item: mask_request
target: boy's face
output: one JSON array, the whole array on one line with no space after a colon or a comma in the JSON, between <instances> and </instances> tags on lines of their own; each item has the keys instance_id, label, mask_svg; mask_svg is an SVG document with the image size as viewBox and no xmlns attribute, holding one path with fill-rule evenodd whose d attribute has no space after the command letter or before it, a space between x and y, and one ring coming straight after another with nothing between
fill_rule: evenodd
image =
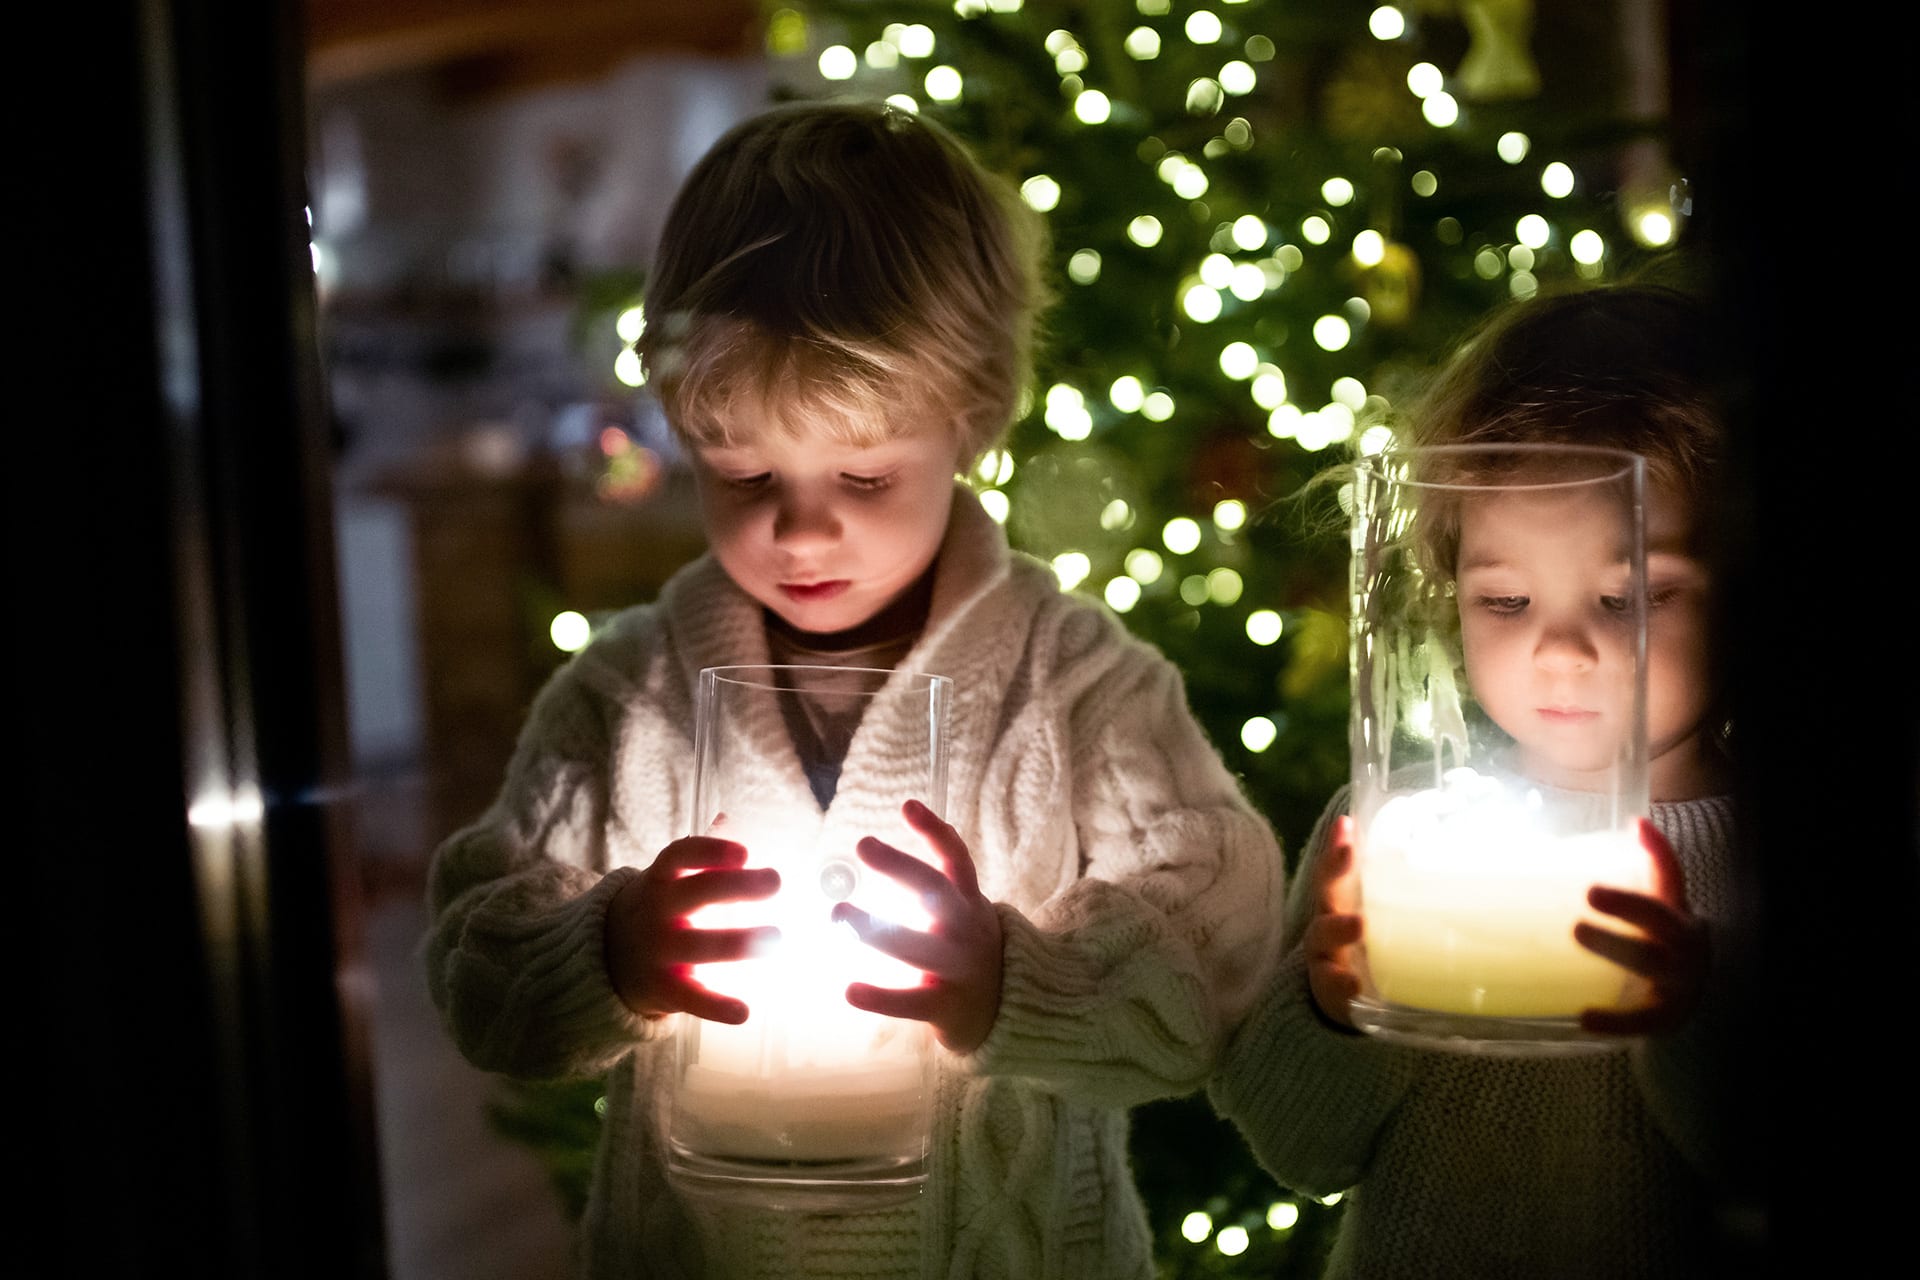
<instances>
[{"instance_id":1,"label":"boy's face","mask_svg":"<svg viewBox=\"0 0 1920 1280\"><path fill-rule=\"evenodd\" d=\"M697 447L695 458L704 527L713 553L737 585L796 629L816 633L833 633L867 622L918 580L934 560L946 531L959 459L957 446L949 433L933 429L866 447L838 443L819 432L797 440L771 433L749 445Z\"/></svg>"},{"instance_id":2,"label":"boy's face","mask_svg":"<svg viewBox=\"0 0 1920 1280\"><path fill-rule=\"evenodd\" d=\"M1631 638L1623 611L1628 572L1615 505L1598 494L1564 491L1507 492L1470 501L1462 510L1457 592L1467 678L1481 707L1520 746L1523 768L1544 782L1593 790L1615 761L1631 715ZM1653 799L1678 799L1703 793L1701 726L1710 700L1708 577L1704 566L1689 550L1689 516L1676 495L1655 483L1647 499L1648 749Z\"/></svg>"}]
</instances>

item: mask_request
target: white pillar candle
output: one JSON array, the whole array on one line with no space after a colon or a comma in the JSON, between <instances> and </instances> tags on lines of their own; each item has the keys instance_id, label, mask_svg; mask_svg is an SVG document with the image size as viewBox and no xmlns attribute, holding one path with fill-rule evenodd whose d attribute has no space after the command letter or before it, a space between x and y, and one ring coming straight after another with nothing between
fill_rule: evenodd
<instances>
[{"instance_id":1,"label":"white pillar candle","mask_svg":"<svg viewBox=\"0 0 1920 1280\"><path fill-rule=\"evenodd\" d=\"M1627 932L1623 921L1598 915L1586 905L1587 890L1596 883L1650 893L1652 862L1629 829L1575 830L1534 791L1515 792L1465 769L1450 771L1442 788L1394 795L1374 814L1364 833L1359 860L1366 968L1376 994L1389 1004L1448 1013L1524 1018L1575 1018L1588 1007L1619 1007L1633 996L1634 985L1626 971L1576 943L1573 924L1584 917Z\"/></svg>"}]
</instances>

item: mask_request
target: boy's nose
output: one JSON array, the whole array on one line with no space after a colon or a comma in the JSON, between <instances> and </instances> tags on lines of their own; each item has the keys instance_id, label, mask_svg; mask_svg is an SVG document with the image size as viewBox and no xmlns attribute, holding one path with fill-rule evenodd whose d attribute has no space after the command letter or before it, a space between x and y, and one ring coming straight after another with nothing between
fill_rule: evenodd
<instances>
[{"instance_id":1,"label":"boy's nose","mask_svg":"<svg viewBox=\"0 0 1920 1280\"><path fill-rule=\"evenodd\" d=\"M839 522L830 503L810 499L803 495L784 495L775 513L774 538L777 543L790 550L800 550L833 542L839 537Z\"/></svg>"}]
</instances>

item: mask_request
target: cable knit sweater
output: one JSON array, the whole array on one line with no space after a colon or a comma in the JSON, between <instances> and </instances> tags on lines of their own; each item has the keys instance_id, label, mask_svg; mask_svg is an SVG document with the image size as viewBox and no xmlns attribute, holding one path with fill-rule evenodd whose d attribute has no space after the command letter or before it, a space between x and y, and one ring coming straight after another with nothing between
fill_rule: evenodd
<instances>
[{"instance_id":1,"label":"cable knit sweater","mask_svg":"<svg viewBox=\"0 0 1920 1280\"><path fill-rule=\"evenodd\" d=\"M635 1017L615 996L601 957L604 909L622 884L690 826L692 696L701 667L769 660L761 609L707 557L678 572L655 603L621 613L538 697L500 795L485 815L436 850L430 878L429 987L460 1050L481 1068L530 1078L609 1074L604 1127L581 1242L590 1277L1080 1277L1113 1280L1152 1275L1149 1229L1128 1167L1126 1107L1202 1088L1226 1035L1270 976L1280 916L1282 864L1274 840L1191 717L1176 669L1099 607L1059 591L1048 567L1017 553L962 486L939 557L927 626L902 667L953 676L948 817L966 840L1004 928L1004 990L987 1042L966 1058L940 1053L929 1182L904 1208L833 1216L724 1209L680 1197L665 1183L654 1106L671 1067L671 1023ZM861 728L828 815L866 804L877 736Z\"/></svg>"},{"instance_id":2,"label":"cable knit sweater","mask_svg":"<svg viewBox=\"0 0 1920 1280\"><path fill-rule=\"evenodd\" d=\"M1351 1190L1326 1276L1371 1280L1697 1276L1712 1273L1708 1253L1714 1209L1708 1172L1720 1172L1722 1133L1713 1084L1725 1043L1717 1013L1730 1004L1728 966L1718 966L1701 1009L1682 1032L1624 1043L1616 1051L1562 1058L1485 1057L1391 1044L1335 1026L1321 1016L1311 997L1300 938L1312 911L1311 866L1323 851L1333 817L1346 810L1344 791L1322 816L1299 868L1285 923L1290 946L1272 985L1236 1034L1209 1089L1216 1111L1234 1122L1263 1166L1283 1185L1318 1197ZM1732 802L1724 797L1653 806L1653 821L1672 843L1684 870L1690 910L1713 923L1718 958L1738 953L1737 940L1720 928L1736 914Z\"/></svg>"}]
</instances>

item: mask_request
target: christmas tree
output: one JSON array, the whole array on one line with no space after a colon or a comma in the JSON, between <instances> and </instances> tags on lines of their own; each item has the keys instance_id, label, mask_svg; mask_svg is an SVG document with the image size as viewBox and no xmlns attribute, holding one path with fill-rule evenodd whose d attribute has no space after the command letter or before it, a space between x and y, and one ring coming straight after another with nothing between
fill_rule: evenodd
<instances>
[{"instance_id":1,"label":"christmas tree","mask_svg":"<svg viewBox=\"0 0 1920 1280\"><path fill-rule=\"evenodd\" d=\"M1633 0L1535 13L1529 0L1411 0L1398 8L1351 0L790 0L767 11L766 39L780 97L888 99L946 124L1049 221L1055 290L1031 404L971 480L1016 547L1052 562L1064 586L1098 596L1183 669L1193 709L1293 856L1347 771L1346 543L1327 489L1315 505L1299 496L1316 474L1390 438L1394 404L1464 330L1509 298L1664 267L1689 215L1687 183L1666 165L1663 34ZM1339 1209L1278 1189L1198 1095L1138 1110L1133 1153L1164 1276L1312 1276L1329 1245ZM530 1141L545 1138L573 1195L582 1186L575 1134L530 1095L503 1113Z\"/></svg>"}]
</instances>

